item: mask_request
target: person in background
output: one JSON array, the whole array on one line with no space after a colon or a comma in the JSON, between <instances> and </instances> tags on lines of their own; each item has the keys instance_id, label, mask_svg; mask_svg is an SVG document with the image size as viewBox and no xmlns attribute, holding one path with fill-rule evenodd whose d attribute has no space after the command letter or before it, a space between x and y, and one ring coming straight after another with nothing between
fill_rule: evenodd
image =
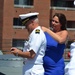
<instances>
[{"instance_id":1,"label":"person in background","mask_svg":"<svg viewBox=\"0 0 75 75\"><path fill-rule=\"evenodd\" d=\"M26 42L25 42L23 51L20 50L16 48L12 47L11 49L11 53L15 55L17 55L24 58L24 63L25 63L23 67L23 75L44 75L43 60L43 56L45 55L46 45L46 39L45 35L43 31L39 25L39 21L38 16L39 13L35 12L31 13L30 13L19 15L19 16L21 19L23 25L25 25L29 33L29 40Z\"/></svg>"},{"instance_id":2,"label":"person in background","mask_svg":"<svg viewBox=\"0 0 75 75\"><path fill-rule=\"evenodd\" d=\"M65 47L65 44L68 36L68 32L66 28L67 21L65 15L61 13L55 13L52 19L52 25L51 25L53 30L51 30L47 28L42 26L42 30L44 31L46 37L47 43L47 45L45 55L43 59L44 64L43 65L45 70L44 75L64 75L64 71L65 65L63 56Z\"/></svg>"},{"instance_id":3,"label":"person in background","mask_svg":"<svg viewBox=\"0 0 75 75\"><path fill-rule=\"evenodd\" d=\"M71 43L70 48L70 54L69 52L70 61L65 67L65 75L75 75L75 39L73 43Z\"/></svg>"}]
</instances>

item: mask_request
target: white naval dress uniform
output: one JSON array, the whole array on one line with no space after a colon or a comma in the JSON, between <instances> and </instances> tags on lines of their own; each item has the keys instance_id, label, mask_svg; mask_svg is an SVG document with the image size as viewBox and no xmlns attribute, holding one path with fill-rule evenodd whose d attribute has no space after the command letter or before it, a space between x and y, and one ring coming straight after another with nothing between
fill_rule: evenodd
<instances>
[{"instance_id":1,"label":"white naval dress uniform","mask_svg":"<svg viewBox=\"0 0 75 75\"><path fill-rule=\"evenodd\" d=\"M65 74L68 75L75 75L75 42L73 42L70 46L70 51L71 57L70 62L66 65L65 70Z\"/></svg>"},{"instance_id":2,"label":"white naval dress uniform","mask_svg":"<svg viewBox=\"0 0 75 75\"><path fill-rule=\"evenodd\" d=\"M24 59L25 65L23 67L23 75L44 75L43 61L43 57L45 53L46 47L46 38L43 31L42 30L40 26L38 26L38 27L34 29L30 35L29 40L29 41L25 43L25 46L23 51L30 51L31 49L34 50L35 54L36 52L36 56L32 59L26 59L28 60Z\"/></svg>"}]
</instances>

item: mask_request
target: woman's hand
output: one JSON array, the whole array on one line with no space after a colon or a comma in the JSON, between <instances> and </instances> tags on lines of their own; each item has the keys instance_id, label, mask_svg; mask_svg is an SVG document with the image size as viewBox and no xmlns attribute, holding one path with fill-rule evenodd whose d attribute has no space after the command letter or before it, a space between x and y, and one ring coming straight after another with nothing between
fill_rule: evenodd
<instances>
[{"instance_id":1,"label":"woman's hand","mask_svg":"<svg viewBox=\"0 0 75 75\"><path fill-rule=\"evenodd\" d=\"M41 27L44 32L48 31L47 30L47 28L43 26Z\"/></svg>"}]
</instances>

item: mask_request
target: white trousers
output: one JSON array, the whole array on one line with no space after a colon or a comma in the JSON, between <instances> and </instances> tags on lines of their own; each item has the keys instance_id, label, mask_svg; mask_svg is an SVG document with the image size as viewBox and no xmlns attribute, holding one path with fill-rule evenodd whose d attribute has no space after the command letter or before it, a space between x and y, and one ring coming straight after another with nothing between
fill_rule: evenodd
<instances>
[{"instance_id":1,"label":"white trousers","mask_svg":"<svg viewBox=\"0 0 75 75\"><path fill-rule=\"evenodd\" d=\"M69 62L66 66L65 69L65 75L75 75L75 65L74 67L75 63L74 64Z\"/></svg>"},{"instance_id":2,"label":"white trousers","mask_svg":"<svg viewBox=\"0 0 75 75\"><path fill-rule=\"evenodd\" d=\"M34 65L30 64L25 64L23 67L23 75L44 75L44 70L43 65L36 65L32 64Z\"/></svg>"},{"instance_id":3,"label":"white trousers","mask_svg":"<svg viewBox=\"0 0 75 75\"><path fill-rule=\"evenodd\" d=\"M75 75L75 69L70 69L64 74L67 75Z\"/></svg>"}]
</instances>

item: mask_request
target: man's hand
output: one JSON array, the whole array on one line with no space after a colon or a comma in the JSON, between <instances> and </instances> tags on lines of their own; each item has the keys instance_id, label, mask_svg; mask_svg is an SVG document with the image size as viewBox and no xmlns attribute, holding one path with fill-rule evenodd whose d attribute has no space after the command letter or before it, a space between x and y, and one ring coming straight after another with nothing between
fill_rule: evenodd
<instances>
[{"instance_id":1,"label":"man's hand","mask_svg":"<svg viewBox=\"0 0 75 75\"><path fill-rule=\"evenodd\" d=\"M18 54L20 50L14 47L11 48L11 53L15 55L16 56L18 56Z\"/></svg>"}]
</instances>

